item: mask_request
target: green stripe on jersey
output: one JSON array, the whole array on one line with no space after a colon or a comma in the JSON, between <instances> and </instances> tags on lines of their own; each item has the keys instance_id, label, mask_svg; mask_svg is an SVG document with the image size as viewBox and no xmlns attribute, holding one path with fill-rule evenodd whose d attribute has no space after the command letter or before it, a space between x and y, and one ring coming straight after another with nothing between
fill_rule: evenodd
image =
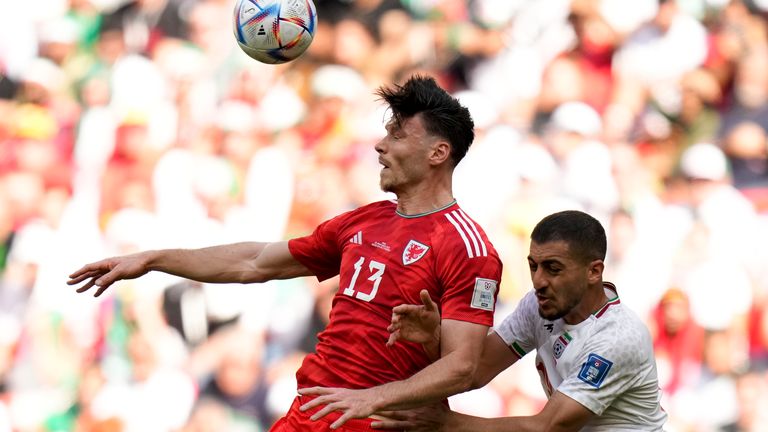
<instances>
[{"instance_id":1,"label":"green stripe on jersey","mask_svg":"<svg viewBox=\"0 0 768 432\"><path fill-rule=\"evenodd\" d=\"M511 347L516 354L520 357L522 358L523 357L527 354L525 350L523 350L517 342L513 342L511 346Z\"/></svg>"}]
</instances>

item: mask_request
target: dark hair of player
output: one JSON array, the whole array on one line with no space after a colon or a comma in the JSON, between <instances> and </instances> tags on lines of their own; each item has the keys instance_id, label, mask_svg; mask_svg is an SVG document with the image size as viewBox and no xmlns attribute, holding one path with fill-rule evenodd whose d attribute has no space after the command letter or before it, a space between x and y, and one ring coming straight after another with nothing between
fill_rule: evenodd
<instances>
[{"instance_id":1,"label":"dark hair of player","mask_svg":"<svg viewBox=\"0 0 768 432\"><path fill-rule=\"evenodd\" d=\"M466 154L474 139L474 124L468 109L460 104L458 100L439 87L434 78L418 75L414 75L403 84L390 87L380 87L376 92L390 107L395 125L400 125L403 120L421 114L427 132L445 139L451 144L451 158L456 166Z\"/></svg>"},{"instance_id":2,"label":"dark hair of player","mask_svg":"<svg viewBox=\"0 0 768 432\"><path fill-rule=\"evenodd\" d=\"M586 213L574 210L568 210L552 214L542 219L534 228L531 235L531 240L538 244L542 244L557 241L563 241L568 244L570 253L576 258L584 262L589 262L595 260L604 260L606 255L607 243L605 230L598 220Z\"/></svg>"}]
</instances>

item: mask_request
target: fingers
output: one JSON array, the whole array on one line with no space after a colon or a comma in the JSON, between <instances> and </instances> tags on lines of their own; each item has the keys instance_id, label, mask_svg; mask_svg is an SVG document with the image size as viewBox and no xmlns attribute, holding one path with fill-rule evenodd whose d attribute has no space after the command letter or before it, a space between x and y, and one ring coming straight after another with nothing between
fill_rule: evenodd
<instances>
[{"instance_id":1,"label":"fingers","mask_svg":"<svg viewBox=\"0 0 768 432\"><path fill-rule=\"evenodd\" d=\"M73 273L69 275L70 281L68 281L68 284L74 284L78 283L88 277L88 275L93 273L95 271L90 267L93 265L89 264L89 265L84 266Z\"/></svg>"},{"instance_id":2,"label":"fingers","mask_svg":"<svg viewBox=\"0 0 768 432\"><path fill-rule=\"evenodd\" d=\"M395 420L406 420L408 417L401 411L394 411L389 410L385 411L378 411L370 417L380 421Z\"/></svg>"},{"instance_id":3,"label":"fingers","mask_svg":"<svg viewBox=\"0 0 768 432\"><path fill-rule=\"evenodd\" d=\"M96 292L94 293L94 297L98 297L104 292L105 292L109 285L102 285L104 286L100 286Z\"/></svg>"},{"instance_id":4,"label":"fingers","mask_svg":"<svg viewBox=\"0 0 768 432\"><path fill-rule=\"evenodd\" d=\"M323 405L334 401L330 399L332 398L325 396L333 393L334 389L330 388L318 387L312 387L308 388L303 388L298 390L299 395L315 395L319 396L311 400L304 404L300 407L300 411L306 411L321 405ZM323 416L317 417L319 418Z\"/></svg>"},{"instance_id":5,"label":"fingers","mask_svg":"<svg viewBox=\"0 0 768 432\"><path fill-rule=\"evenodd\" d=\"M437 306L436 305L432 300L427 290L421 290L420 292L420 296L423 304L426 310L431 312L437 310Z\"/></svg>"},{"instance_id":6,"label":"fingers","mask_svg":"<svg viewBox=\"0 0 768 432\"><path fill-rule=\"evenodd\" d=\"M418 313L425 306L419 305L403 304L401 305L395 306L392 310L394 314L406 315L416 313Z\"/></svg>"},{"instance_id":7,"label":"fingers","mask_svg":"<svg viewBox=\"0 0 768 432\"><path fill-rule=\"evenodd\" d=\"M322 400L319 398L315 398L310 401L302 405L299 409L303 412L311 409L321 405L323 404Z\"/></svg>"},{"instance_id":8,"label":"fingers","mask_svg":"<svg viewBox=\"0 0 768 432\"><path fill-rule=\"evenodd\" d=\"M94 294L95 298L99 296L114 282L114 277L108 277L109 273L103 274L99 271L94 270L78 275L66 283L69 285L75 285L85 280L89 281L82 286L76 289L76 293L82 293L89 290L96 285L97 289Z\"/></svg>"},{"instance_id":9,"label":"fingers","mask_svg":"<svg viewBox=\"0 0 768 432\"><path fill-rule=\"evenodd\" d=\"M386 344L386 346L390 347L393 346L400 337L400 333L399 330L394 330L396 331L391 331L389 338Z\"/></svg>"},{"instance_id":10,"label":"fingers","mask_svg":"<svg viewBox=\"0 0 768 432\"><path fill-rule=\"evenodd\" d=\"M335 405L333 404L328 404L320 410L313 414L310 418L313 421L315 421L322 418L328 414L336 410ZM336 425L341 418L330 427L335 428L334 425ZM346 422L346 420L343 421Z\"/></svg>"},{"instance_id":11,"label":"fingers","mask_svg":"<svg viewBox=\"0 0 768 432\"><path fill-rule=\"evenodd\" d=\"M98 273L93 271L87 272L81 272L79 271L69 276L71 278L67 282L68 285L75 285L87 279L98 275Z\"/></svg>"},{"instance_id":12,"label":"fingers","mask_svg":"<svg viewBox=\"0 0 768 432\"><path fill-rule=\"evenodd\" d=\"M409 421L393 420L376 420L371 423L371 428L376 429L386 429L404 430L411 425Z\"/></svg>"},{"instance_id":13,"label":"fingers","mask_svg":"<svg viewBox=\"0 0 768 432\"><path fill-rule=\"evenodd\" d=\"M323 395L332 393L335 389L334 388L318 387L310 387L298 389L298 393L301 395Z\"/></svg>"},{"instance_id":14,"label":"fingers","mask_svg":"<svg viewBox=\"0 0 768 432\"><path fill-rule=\"evenodd\" d=\"M84 285L76 289L76 293L82 293L89 290L95 286L98 288L94 293L94 297L98 297L105 292L108 287L114 282L114 277L104 277L109 275L110 272L102 268L101 262L97 262L86 265L69 275L70 280L66 281L68 285L76 285L87 280L88 282Z\"/></svg>"},{"instance_id":15,"label":"fingers","mask_svg":"<svg viewBox=\"0 0 768 432\"><path fill-rule=\"evenodd\" d=\"M336 429L340 427L350 419L353 418L352 414L348 411L347 411L333 423L331 425L331 429Z\"/></svg>"},{"instance_id":16,"label":"fingers","mask_svg":"<svg viewBox=\"0 0 768 432\"><path fill-rule=\"evenodd\" d=\"M92 280L90 281L81 287L77 288L76 291L77 293L81 293L86 291L88 290L95 285L94 281Z\"/></svg>"}]
</instances>

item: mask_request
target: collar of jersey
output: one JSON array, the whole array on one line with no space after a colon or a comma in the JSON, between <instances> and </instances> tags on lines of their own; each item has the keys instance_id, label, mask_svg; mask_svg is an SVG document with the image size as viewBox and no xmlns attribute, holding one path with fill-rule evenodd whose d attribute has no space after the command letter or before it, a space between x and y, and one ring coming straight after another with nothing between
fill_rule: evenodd
<instances>
[{"instance_id":1,"label":"collar of jersey","mask_svg":"<svg viewBox=\"0 0 768 432\"><path fill-rule=\"evenodd\" d=\"M608 299L607 302L596 311L592 314L596 318L600 318L606 311L610 306L615 305L621 303L618 295L617 290L614 284L610 282L604 282L604 289L610 290L614 293L613 297Z\"/></svg>"},{"instance_id":2,"label":"collar of jersey","mask_svg":"<svg viewBox=\"0 0 768 432\"><path fill-rule=\"evenodd\" d=\"M456 199L454 199L446 205L442 207L429 211L412 215L407 215L400 212L396 209L396 214L402 217L407 218L416 218L425 216L442 211L456 204Z\"/></svg>"}]
</instances>

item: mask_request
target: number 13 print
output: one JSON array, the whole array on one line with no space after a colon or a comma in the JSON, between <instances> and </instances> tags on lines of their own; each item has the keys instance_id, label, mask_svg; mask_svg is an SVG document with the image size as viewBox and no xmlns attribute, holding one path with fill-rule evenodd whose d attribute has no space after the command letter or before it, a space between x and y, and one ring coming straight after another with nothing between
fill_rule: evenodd
<instances>
[{"instance_id":1,"label":"number 13 print","mask_svg":"<svg viewBox=\"0 0 768 432\"><path fill-rule=\"evenodd\" d=\"M371 291L367 293L355 289L356 283L366 259L365 257L360 257L354 265L355 270L348 287L344 288L343 293L344 295L351 296L364 301L369 302L376 296L381 279L386 267L387 266L384 264L371 259L368 265L368 269L371 273L367 280L373 282L373 286Z\"/></svg>"}]
</instances>

